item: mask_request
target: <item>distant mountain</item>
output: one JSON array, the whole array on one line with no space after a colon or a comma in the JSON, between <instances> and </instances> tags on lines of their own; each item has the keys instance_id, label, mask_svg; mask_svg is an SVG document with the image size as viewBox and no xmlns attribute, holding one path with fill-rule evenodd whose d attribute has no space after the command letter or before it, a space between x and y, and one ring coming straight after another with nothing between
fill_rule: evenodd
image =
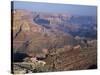
<instances>
[{"instance_id":1,"label":"distant mountain","mask_svg":"<svg viewBox=\"0 0 100 75\"><path fill-rule=\"evenodd\" d=\"M55 14L50 14L40 13L37 17L32 20L34 21L38 24L43 26L47 28L56 29L60 31L64 31L63 32L71 34L73 36L87 37L90 38L96 38L97 32L96 34L97 31L96 30L97 28L96 17L92 16L80 16L65 14L59 14L53 15Z\"/></svg>"}]
</instances>

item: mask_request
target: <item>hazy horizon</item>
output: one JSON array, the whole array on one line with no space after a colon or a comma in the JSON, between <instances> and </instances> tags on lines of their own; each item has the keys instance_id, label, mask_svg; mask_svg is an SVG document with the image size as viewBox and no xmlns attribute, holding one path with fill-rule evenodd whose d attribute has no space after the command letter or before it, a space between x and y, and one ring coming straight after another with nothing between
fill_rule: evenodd
<instances>
[{"instance_id":1,"label":"hazy horizon","mask_svg":"<svg viewBox=\"0 0 100 75\"><path fill-rule=\"evenodd\" d=\"M16 9L21 9L30 10L34 12L43 12L58 13L68 13L77 15L88 16L97 16L97 7L95 6L79 5L75 5L67 4L63 4L49 3L36 2L32 2L18 1L12 1L13 3L13 8Z\"/></svg>"}]
</instances>

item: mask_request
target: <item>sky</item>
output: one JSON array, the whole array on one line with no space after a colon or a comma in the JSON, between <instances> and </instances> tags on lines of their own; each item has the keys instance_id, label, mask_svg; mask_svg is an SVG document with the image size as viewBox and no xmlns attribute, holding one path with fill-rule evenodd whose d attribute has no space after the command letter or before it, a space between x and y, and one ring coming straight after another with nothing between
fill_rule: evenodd
<instances>
[{"instance_id":1,"label":"sky","mask_svg":"<svg viewBox=\"0 0 100 75\"><path fill-rule=\"evenodd\" d=\"M79 5L75 5L67 4L60 4L48 3L36 2L32 2L18 1L13 1L13 8L16 9L24 9L29 10L35 12L33 11L38 12L43 12L58 13L68 13L78 15L82 15L85 16L83 15L88 16L97 16L97 7L95 6Z\"/></svg>"}]
</instances>

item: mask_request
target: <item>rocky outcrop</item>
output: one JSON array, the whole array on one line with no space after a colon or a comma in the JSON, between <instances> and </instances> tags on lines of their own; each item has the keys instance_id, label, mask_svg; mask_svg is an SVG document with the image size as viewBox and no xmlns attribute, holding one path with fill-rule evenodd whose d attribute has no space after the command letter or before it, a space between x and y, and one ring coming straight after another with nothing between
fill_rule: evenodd
<instances>
[{"instance_id":1,"label":"rocky outcrop","mask_svg":"<svg viewBox=\"0 0 100 75\"><path fill-rule=\"evenodd\" d=\"M13 24L12 28L13 34L13 41L12 39L13 45L13 55L15 56L14 59L18 58L22 59L20 61L18 60L14 61L14 72L17 73L19 72L17 70L21 69L19 73L27 73L32 72L30 73L39 72L45 72L56 71L73 70L88 69L92 64L97 65L97 47L96 34L96 30L93 29L96 24L94 26L94 22L93 17L87 17L89 18L82 16L77 16L77 17L73 15L74 16L67 14L60 14L42 13L32 12L25 10L17 10L19 9L12 11L13 19ZM87 23L89 21L92 23L88 24L89 27L87 29L87 25L83 24L86 23ZM90 32L93 31L93 33ZM82 21L82 25L81 23ZM93 26L92 24L93 22ZM89 25L91 24L91 26ZM93 35L93 39L92 37ZM44 23L41 23L42 22Z\"/></svg>"}]
</instances>

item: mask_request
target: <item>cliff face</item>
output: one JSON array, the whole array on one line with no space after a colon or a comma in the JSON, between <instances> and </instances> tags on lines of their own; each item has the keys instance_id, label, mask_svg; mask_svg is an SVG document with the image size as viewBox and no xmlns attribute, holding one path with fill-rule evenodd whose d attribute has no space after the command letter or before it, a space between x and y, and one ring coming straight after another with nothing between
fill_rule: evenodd
<instances>
[{"instance_id":1,"label":"cliff face","mask_svg":"<svg viewBox=\"0 0 100 75\"><path fill-rule=\"evenodd\" d=\"M53 21L49 19L51 18L52 19L54 18L56 22L57 21L59 22L60 20L59 18L57 19L57 16L51 16L42 14L29 12L27 10L25 13L25 10L14 10L13 15L14 15L13 18L13 28L12 26L13 34L13 46L16 50L17 49L21 47L26 43L28 44L27 49L26 51L30 51L28 50L35 51L31 49L38 48L43 48L44 45L45 48L49 48L48 47L47 43L51 45L52 44L56 41L60 43L57 44L62 44L62 45L64 44L64 40L68 41L72 41L73 39L73 38L70 34L66 33L65 33L62 31L61 31L58 29L52 26L49 25L53 24L51 22ZM56 20L55 18L53 17L56 17ZM63 39L64 38L66 39ZM38 47L35 47L36 46Z\"/></svg>"},{"instance_id":2,"label":"cliff face","mask_svg":"<svg viewBox=\"0 0 100 75\"><path fill-rule=\"evenodd\" d=\"M21 54L22 56L21 60L23 60L24 56L27 57L35 57L39 60L41 60L45 61L47 66L50 65L52 69L52 70L49 71L58 71L71 70L86 69L90 66L94 64L96 65L97 64L97 60L96 55L97 57L97 52L96 47L97 49L96 40L97 40L96 37L97 33L96 32L97 30L96 21L95 17L87 16L76 16L69 14L55 14L39 12L32 12L25 10L13 10L12 13L13 19L12 17L13 23L12 29L13 33L13 44L14 58L18 63L17 59L19 59L20 61ZM22 55L24 54L26 54L26 55ZM19 54L19 58L18 56Z\"/></svg>"}]
</instances>

